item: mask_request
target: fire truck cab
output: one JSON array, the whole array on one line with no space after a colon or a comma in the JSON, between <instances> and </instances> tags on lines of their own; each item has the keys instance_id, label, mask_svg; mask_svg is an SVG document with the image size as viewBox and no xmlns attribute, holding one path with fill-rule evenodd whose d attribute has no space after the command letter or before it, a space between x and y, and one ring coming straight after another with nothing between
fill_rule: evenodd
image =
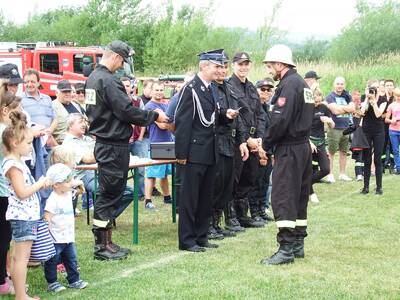
<instances>
[{"instance_id":1,"label":"fire truck cab","mask_svg":"<svg viewBox=\"0 0 400 300\"><path fill-rule=\"evenodd\" d=\"M56 93L56 87L59 80L66 79L73 83L84 82L101 58L104 50L99 47L77 47L72 43L56 42L21 43L11 42L0 42L0 65L8 63L12 63L17 65L22 77L26 69L33 68L39 71L42 88L42 92L54 98Z\"/></svg>"}]
</instances>

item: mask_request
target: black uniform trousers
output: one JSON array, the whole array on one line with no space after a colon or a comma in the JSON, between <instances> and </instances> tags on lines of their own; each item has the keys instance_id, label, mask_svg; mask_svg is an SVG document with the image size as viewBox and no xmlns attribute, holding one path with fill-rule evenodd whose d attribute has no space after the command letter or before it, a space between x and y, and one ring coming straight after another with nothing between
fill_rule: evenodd
<instances>
[{"instance_id":1,"label":"black uniform trousers","mask_svg":"<svg viewBox=\"0 0 400 300\"><path fill-rule=\"evenodd\" d=\"M94 215L93 224L95 228L111 228L113 217L114 212L118 206L119 201L123 196L127 181L129 166L129 143L123 144L99 141L97 139L95 146L94 153L98 166L98 187L96 196L96 200L94 204Z\"/></svg>"},{"instance_id":2,"label":"black uniform trousers","mask_svg":"<svg viewBox=\"0 0 400 300\"><path fill-rule=\"evenodd\" d=\"M214 185L216 168L215 165L209 165L192 163L188 162L187 164L181 166L181 184L179 206L179 225L178 229L179 241L179 248L183 250L187 249L196 245L205 245L208 241L207 235L209 224L209 220L212 210L212 202L214 190Z\"/></svg>"},{"instance_id":3,"label":"black uniform trousers","mask_svg":"<svg viewBox=\"0 0 400 300\"><path fill-rule=\"evenodd\" d=\"M394 158L393 153L393 151L389 135L389 124L384 124L384 134L385 138L383 148L382 157L381 155L382 159L383 168L392 167L390 168L395 168Z\"/></svg>"},{"instance_id":4,"label":"black uniform trousers","mask_svg":"<svg viewBox=\"0 0 400 300\"><path fill-rule=\"evenodd\" d=\"M310 194L313 194L314 192L313 188L313 184L320 182L321 179L328 175L330 171L329 158L327 153L326 150L325 144L322 145L318 146L317 147L317 152L312 153L313 172L312 177L312 185L311 184Z\"/></svg>"},{"instance_id":5,"label":"black uniform trousers","mask_svg":"<svg viewBox=\"0 0 400 300\"><path fill-rule=\"evenodd\" d=\"M243 161L238 146L235 149L234 165L235 165L234 173L234 177L233 196L235 203L243 201L248 201L248 196L254 185L257 176L259 164L259 160L258 153L250 153L249 158L245 161Z\"/></svg>"},{"instance_id":6,"label":"black uniform trousers","mask_svg":"<svg viewBox=\"0 0 400 300\"><path fill-rule=\"evenodd\" d=\"M214 189L214 197L213 208L216 210L223 210L228 203L233 199L232 192L233 194L233 158L219 153L219 157L217 161L216 170L215 184Z\"/></svg>"},{"instance_id":7,"label":"black uniform trousers","mask_svg":"<svg viewBox=\"0 0 400 300\"><path fill-rule=\"evenodd\" d=\"M384 132L371 133L365 130L364 133L370 146L371 147L363 150L364 168L364 187L369 187L371 172L372 157L372 153L374 153L375 174L376 180L376 188L382 188L382 179L383 167L381 158L383 150L384 144L385 139Z\"/></svg>"},{"instance_id":8,"label":"black uniform trousers","mask_svg":"<svg viewBox=\"0 0 400 300\"><path fill-rule=\"evenodd\" d=\"M269 186L271 173L273 168L272 163L272 158L268 155L268 161L266 166L259 165L255 183L248 197L249 201L250 209L255 208L261 209L265 209L268 205L267 193Z\"/></svg>"},{"instance_id":9,"label":"black uniform trousers","mask_svg":"<svg viewBox=\"0 0 400 300\"><path fill-rule=\"evenodd\" d=\"M312 159L311 148L308 142L298 144L289 144L279 145L276 147L274 169L272 175L272 185L271 202L274 215L278 229L277 240L279 244L293 243L296 238L303 238L307 236L306 227L307 229L307 209L312 177Z\"/></svg>"}]
</instances>

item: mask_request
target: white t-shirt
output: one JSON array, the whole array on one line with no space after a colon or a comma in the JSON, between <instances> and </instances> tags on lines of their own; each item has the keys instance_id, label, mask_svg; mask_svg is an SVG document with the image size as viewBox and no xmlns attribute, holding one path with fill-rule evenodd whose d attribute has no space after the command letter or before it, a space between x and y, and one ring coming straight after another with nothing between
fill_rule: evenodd
<instances>
[{"instance_id":1,"label":"white t-shirt","mask_svg":"<svg viewBox=\"0 0 400 300\"><path fill-rule=\"evenodd\" d=\"M74 215L72 199L72 192L70 191L62 195L57 194L53 191L48 198L46 203L45 210L53 215L49 223L49 229L55 243L70 243L75 241L74 220Z\"/></svg>"},{"instance_id":2,"label":"white t-shirt","mask_svg":"<svg viewBox=\"0 0 400 300\"><path fill-rule=\"evenodd\" d=\"M31 221L35 221L40 219L40 196L37 192L25 199L19 199L16 194L10 182L8 180L8 187L10 192L9 201L8 207L6 213L6 220L16 220ZM4 174L6 174L13 166L22 172L25 185L29 186L35 183L35 181L31 174L29 169L23 161L19 161L5 157L2 164Z\"/></svg>"}]
</instances>

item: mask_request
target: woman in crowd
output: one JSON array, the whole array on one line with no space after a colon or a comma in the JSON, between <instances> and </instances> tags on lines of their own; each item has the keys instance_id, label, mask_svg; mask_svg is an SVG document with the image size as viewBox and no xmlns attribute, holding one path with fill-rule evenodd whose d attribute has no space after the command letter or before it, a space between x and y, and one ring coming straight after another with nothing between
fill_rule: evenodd
<instances>
[{"instance_id":1,"label":"woman in crowd","mask_svg":"<svg viewBox=\"0 0 400 300\"><path fill-rule=\"evenodd\" d=\"M400 88L396 88L394 91L394 101L389 106L387 110L387 114L385 120L386 123L389 124L389 133L390 139L392 146L396 169L396 174L400 176L400 157L399 153L400 137Z\"/></svg>"},{"instance_id":2,"label":"woman in crowd","mask_svg":"<svg viewBox=\"0 0 400 300\"><path fill-rule=\"evenodd\" d=\"M366 94L365 99L361 108L361 113L363 117L361 125L364 133L369 145L369 148L363 150L364 170L364 186L360 193L365 194L369 194L369 185L371 173L372 155L374 158L375 171L376 181L376 187L375 194L379 195L383 195L382 186L382 164L381 157L383 149L385 136L384 135L384 124L381 116L386 107L387 103L384 98L379 96L378 90L379 86L379 82L377 80L375 84L370 84Z\"/></svg>"}]
</instances>

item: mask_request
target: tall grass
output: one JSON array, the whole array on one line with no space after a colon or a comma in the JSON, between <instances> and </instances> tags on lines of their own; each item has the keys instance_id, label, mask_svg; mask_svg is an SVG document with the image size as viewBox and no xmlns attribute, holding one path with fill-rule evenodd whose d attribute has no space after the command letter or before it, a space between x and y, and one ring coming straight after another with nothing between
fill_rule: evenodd
<instances>
[{"instance_id":1,"label":"tall grass","mask_svg":"<svg viewBox=\"0 0 400 300\"><path fill-rule=\"evenodd\" d=\"M312 70L316 71L321 78L320 82L320 86L325 95L332 90L332 85L336 76L343 76L346 80L347 90L357 89L364 91L367 80L372 79L393 79L398 84L400 84L400 53L393 53L380 56L376 59L371 59L367 60L362 63L338 64L326 61L317 63L310 62L300 63L297 66L298 72L303 76L307 71ZM270 76L268 75L265 67L255 63L250 75L251 80L255 81Z\"/></svg>"}]
</instances>

